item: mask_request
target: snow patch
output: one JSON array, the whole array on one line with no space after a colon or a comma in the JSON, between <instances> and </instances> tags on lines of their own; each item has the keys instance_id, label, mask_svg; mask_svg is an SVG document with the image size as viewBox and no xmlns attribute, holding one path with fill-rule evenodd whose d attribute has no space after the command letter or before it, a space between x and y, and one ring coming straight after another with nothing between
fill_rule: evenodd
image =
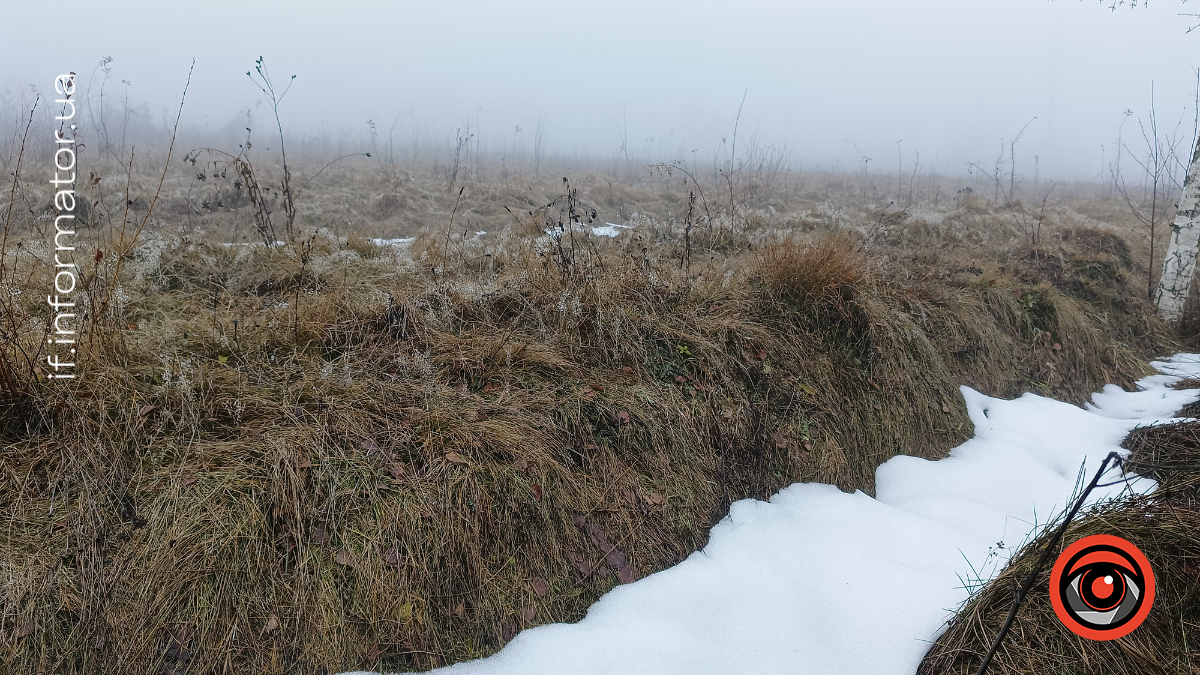
<instances>
[{"instance_id":1,"label":"snow patch","mask_svg":"<svg viewBox=\"0 0 1200 675\"><path fill-rule=\"evenodd\" d=\"M877 468L877 497L814 483L793 484L765 502L747 499L732 504L729 515L713 528L708 545L677 566L615 589L598 600L580 623L547 625L525 630L495 656L435 671L458 675L654 673L658 675L717 673L911 674L971 588L992 579L1016 548L1065 507L1081 470L1092 472L1135 426L1168 420L1180 407L1199 398L1200 390L1175 391L1168 386L1184 377L1200 377L1200 355L1182 354L1155 364L1162 374L1142 379L1136 393L1108 385L1084 409L1029 393L1015 400L994 399L962 386L976 436L937 461L898 455ZM1152 480L1137 479L1093 491L1091 502L1114 498L1126 490L1145 493L1157 487Z\"/></svg>"},{"instance_id":2,"label":"snow patch","mask_svg":"<svg viewBox=\"0 0 1200 675\"><path fill-rule=\"evenodd\" d=\"M618 237L621 229L630 229L632 226L621 225L612 223L607 223L603 226L595 226L591 227L592 234L597 236L614 237Z\"/></svg>"},{"instance_id":3,"label":"snow patch","mask_svg":"<svg viewBox=\"0 0 1200 675\"><path fill-rule=\"evenodd\" d=\"M416 240L411 236L410 238L396 238L392 239L374 238L370 239L370 242L377 247L400 246L408 244Z\"/></svg>"},{"instance_id":4,"label":"snow patch","mask_svg":"<svg viewBox=\"0 0 1200 675\"><path fill-rule=\"evenodd\" d=\"M590 226L578 223L574 223L572 229L577 232L584 232L589 230L593 236L599 236L615 238L620 235L620 230L628 229L632 229L635 225L623 225L612 223L607 223L602 226ZM554 239L560 238L566 234L566 227L559 227L555 226L543 230L548 236Z\"/></svg>"}]
</instances>

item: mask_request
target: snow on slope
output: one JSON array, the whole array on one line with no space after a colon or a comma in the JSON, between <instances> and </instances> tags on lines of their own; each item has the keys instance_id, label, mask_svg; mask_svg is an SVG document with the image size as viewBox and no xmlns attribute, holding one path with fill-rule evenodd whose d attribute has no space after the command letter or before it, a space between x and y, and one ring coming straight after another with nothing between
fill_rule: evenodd
<instances>
[{"instance_id":1,"label":"snow on slope","mask_svg":"<svg viewBox=\"0 0 1200 675\"><path fill-rule=\"evenodd\" d=\"M793 484L765 502L748 499L733 503L730 514L713 528L709 545L674 567L613 590L596 602L579 624L550 624L524 631L495 656L434 671L450 675L723 674L911 674L954 610L969 596L963 585L988 580L1002 568L1009 552L1065 507L1082 466L1090 475L1133 427L1168 420L1178 409L1200 397L1200 390L1173 391L1169 386L1183 377L1200 377L1200 355L1182 354L1154 365L1163 373L1140 380L1141 392L1125 392L1110 384L1084 409L1031 394L1007 402L962 388L977 435L937 462L899 455L878 467L876 498L815 483ZM1127 488L1146 493L1156 486L1148 478L1093 491L1091 502L1112 498Z\"/></svg>"}]
</instances>

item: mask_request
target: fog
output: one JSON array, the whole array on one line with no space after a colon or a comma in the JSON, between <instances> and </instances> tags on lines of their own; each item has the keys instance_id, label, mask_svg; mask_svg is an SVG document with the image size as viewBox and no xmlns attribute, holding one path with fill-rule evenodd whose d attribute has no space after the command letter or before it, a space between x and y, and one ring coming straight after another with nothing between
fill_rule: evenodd
<instances>
[{"instance_id":1,"label":"fog","mask_svg":"<svg viewBox=\"0 0 1200 675\"><path fill-rule=\"evenodd\" d=\"M194 58L195 69L183 114L184 132L239 130L263 97L246 74L263 55L276 83L297 76L281 107L285 130L298 136L340 138L348 147L366 144L367 119L397 138L454 138L457 129L494 153L527 155L541 127L545 149L570 156L654 160L712 157L737 129L740 141L774 145L801 166L895 171L901 164L960 174L970 162L994 162L1002 141L1026 129L1014 153L1024 172L1084 181L1103 177L1123 121L1126 143L1137 141L1137 122L1149 113L1153 83L1160 125L1192 139L1200 31L1188 35L1190 6L1171 0L1114 9L1093 0L887 0L692 2L400 2L352 0L337 2L247 3L222 0L184 5L132 0L45 3L9 0L0 21L0 101L12 107L37 90L50 95L55 74L73 70L121 106L125 95L158 122L172 117ZM108 82L96 65L110 55Z\"/></svg>"}]
</instances>

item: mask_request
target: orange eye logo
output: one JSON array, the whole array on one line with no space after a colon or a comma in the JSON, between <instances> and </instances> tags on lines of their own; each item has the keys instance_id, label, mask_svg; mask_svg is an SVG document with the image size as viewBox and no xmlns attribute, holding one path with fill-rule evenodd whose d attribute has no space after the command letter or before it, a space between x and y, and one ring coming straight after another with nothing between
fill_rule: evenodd
<instances>
[{"instance_id":1,"label":"orange eye logo","mask_svg":"<svg viewBox=\"0 0 1200 675\"><path fill-rule=\"evenodd\" d=\"M1056 561L1050 576L1050 594L1053 607L1060 621L1073 633L1092 640L1112 640L1128 634L1138 627L1148 615L1154 599L1154 578L1147 558L1136 546L1121 538L1109 535L1095 535L1081 539L1067 548Z\"/></svg>"}]
</instances>

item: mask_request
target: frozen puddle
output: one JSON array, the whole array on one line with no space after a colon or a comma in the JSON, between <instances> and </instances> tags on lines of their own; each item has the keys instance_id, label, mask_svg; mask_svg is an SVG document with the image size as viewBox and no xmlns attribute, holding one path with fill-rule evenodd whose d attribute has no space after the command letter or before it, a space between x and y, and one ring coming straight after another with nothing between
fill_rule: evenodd
<instances>
[{"instance_id":1,"label":"frozen puddle","mask_svg":"<svg viewBox=\"0 0 1200 675\"><path fill-rule=\"evenodd\" d=\"M1200 390L1175 391L1168 386L1182 378L1200 376L1200 355L1182 354L1154 364L1162 373L1139 381L1142 391L1130 393L1109 385L1084 409L1031 394L1007 402L962 388L977 435L937 462L899 455L877 469L877 498L821 484L793 484L765 502L747 499L733 504L729 515L713 528L708 546L676 566L607 593L575 624L553 624L525 630L495 656L438 670L456 675L652 673L656 675L765 673L911 675L955 608L968 597L967 585L992 578L1003 565L1009 551L1065 506L1082 466L1090 474L1135 426L1164 421L1200 395ZM1092 502L1112 498L1125 489L1152 491L1154 482L1143 479L1093 491Z\"/></svg>"}]
</instances>

